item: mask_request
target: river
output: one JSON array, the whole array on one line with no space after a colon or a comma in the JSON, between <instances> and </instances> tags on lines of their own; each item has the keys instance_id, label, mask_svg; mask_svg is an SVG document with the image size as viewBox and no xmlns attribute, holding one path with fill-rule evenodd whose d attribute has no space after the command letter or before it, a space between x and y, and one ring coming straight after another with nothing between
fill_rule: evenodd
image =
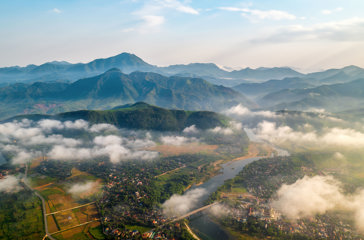
<instances>
[{"instance_id":1,"label":"river","mask_svg":"<svg viewBox=\"0 0 364 240\"><path fill-rule=\"evenodd\" d=\"M202 188L206 190L206 192L200 199L199 204L195 207L196 209L201 207L204 205L204 201L208 199L209 195L217 190L221 186L224 184L225 180L231 179L235 177L246 165L252 162L256 161L260 159L258 156L253 158L245 159L244 160L232 161L221 165L222 169L220 174L213 177L201 185L197 186L194 186L186 192L199 188ZM190 227L198 237L204 240L223 240L232 238L227 232L223 230L220 226L211 220L207 214L202 214L200 215L191 217L189 224ZM256 142L263 142L255 136L252 130L248 129L244 129L246 132L250 140ZM278 156L289 156L288 151L279 148L270 144L276 151Z\"/></svg>"},{"instance_id":2,"label":"river","mask_svg":"<svg viewBox=\"0 0 364 240\"><path fill-rule=\"evenodd\" d=\"M201 207L204 205L204 201L208 199L209 195L214 192L222 185L223 185L225 180L231 179L235 177L246 165L261 158L256 157L243 160L233 161L221 165L222 167L221 174L215 176L210 179L201 185L193 187L186 192L191 191L198 188L202 188L206 190L206 192L200 199L199 204L195 207L196 209ZM189 223L190 228L194 231L196 235L202 239L219 240L229 239L229 235L217 224L210 220L209 216L207 214L203 214L198 216L192 216Z\"/></svg>"}]
</instances>

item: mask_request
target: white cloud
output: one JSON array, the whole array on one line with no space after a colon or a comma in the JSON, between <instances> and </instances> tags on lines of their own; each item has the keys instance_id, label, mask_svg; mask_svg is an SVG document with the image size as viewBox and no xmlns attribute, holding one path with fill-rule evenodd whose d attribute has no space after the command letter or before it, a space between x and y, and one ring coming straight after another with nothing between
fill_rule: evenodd
<instances>
[{"instance_id":1,"label":"white cloud","mask_svg":"<svg viewBox=\"0 0 364 240\"><path fill-rule=\"evenodd\" d=\"M13 164L22 164L46 153L49 158L57 160L82 160L100 157L108 157L112 163L117 163L124 160L135 159L147 160L157 158L158 154L157 152L142 150L156 144L151 139L150 133L132 131L124 130L124 134L131 134L133 138L127 138L109 134L120 134L120 130L113 126L108 124L98 124L90 126L88 122L81 120L61 122L61 121L47 119L36 122L27 120L19 122L17 121L0 124L0 144L1 150L8 153L13 156L11 160ZM63 131L67 132L69 130L73 131L75 129L86 132L90 132L100 136L95 136L92 140L84 139L69 138L62 135ZM28 150L32 147L42 145L44 153ZM53 134L54 130L60 134ZM140 135L145 135L141 137L135 137Z\"/></svg>"},{"instance_id":2,"label":"white cloud","mask_svg":"<svg viewBox=\"0 0 364 240\"><path fill-rule=\"evenodd\" d=\"M97 182L91 181L87 181L89 182L82 183L78 183L74 184L69 188L68 192L74 195L78 195L89 192L95 189L97 186L98 185Z\"/></svg>"},{"instance_id":3,"label":"white cloud","mask_svg":"<svg viewBox=\"0 0 364 240\"><path fill-rule=\"evenodd\" d=\"M297 17L294 15L284 11L276 10L262 10L247 8L227 7L220 7L219 9L227 11L237 12L241 12L242 16L246 17L252 20L258 20L256 19L265 20L295 20Z\"/></svg>"},{"instance_id":4,"label":"white cloud","mask_svg":"<svg viewBox=\"0 0 364 240\"><path fill-rule=\"evenodd\" d=\"M187 192L183 195L174 194L171 198L164 202L162 206L163 210L163 214L168 217L171 217L180 216L189 212L199 202L200 198L204 196L207 192L205 189L201 188L196 188L198 189L191 190Z\"/></svg>"},{"instance_id":5,"label":"white cloud","mask_svg":"<svg viewBox=\"0 0 364 240\"><path fill-rule=\"evenodd\" d=\"M298 180L294 183L290 185L285 184L278 190L276 199L271 202L272 206L278 210L283 214L290 219L297 219L301 218L312 217L318 214L322 214L332 210L340 209L352 212L358 229L362 232L364 232L364 210L363 206L364 198L364 190L359 191L351 195L344 194L342 188L342 184L331 176L319 176L309 177L305 176L304 178Z\"/></svg>"},{"instance_id":6,"label":"white cloud","mask_svg":"<svg viewBox=\"0 0 364 240\"><path fill-rule=\"evenodd\" d=\"M177 0L150 0L148 1L144 1L146 2L141 10L140 10L136 13L145 14L154 14L158 12L163 12L161 11L166 10L168 11L173 10L184 13L196 15L199 14L199 11Z\"/></svg>"},{"instance_id":7,"label":"white cloud","mask_svg":"<svg viewBox=\"0 0 364 240\"><path fill-rule=\"evenodd\" d=\"M95 158L100 157L108 157L112 163L117 163L124 160L136 159L147 160L154 159L158 157L158 152L148 151L142 150L143 148L148 147L155 145L153 141L147 138L145 139L133 139L131 140L114 135L108 135L106 136L96 136L89 147L76 147L61 145L56 145L49 151L48 156L53 159L60 160L83 160Z\"/></svg>"},{"instance_id":8,"label":"white cloud","mask_svg":"<svg viewBox=\"0 0 364 240\"><path fill-rule=\"evenodd\" d=\"M195 9L191 7L181 3L180 1L176 0L157 0L156 3L165 8L173 9L177 11L189 14L193 14L195 15L199 14L198 10Z\"/></svg>"},{"instance_id":9,"label":"white cloud","mask_svg":"<svg viewBox=\"0 0 364 240\"><path fill-rule=\"evenodd\" d=\"M237 104L239 105L234 106L223 112L225 114L230 116L234 116L238 118L255 117L257 116L271 118L276 118L279 116L274 113L275 112L265 111L257 111L253 112L248 109L241 104Z\"/></svg>"},{"instance_id":10,"label":"white cloud","mask_svg":"<svg viewBox=\"0 0 364 240\"><path fill-rule=\"evenodd\" d=\"M313 216L318 213L322 214L333 209L341 204L344 204L344 197L341 191L339 182L338 182L331 177L316 176L311 178L306 176L302 179L298 179L294 184L288 185L283 185L277 192L277 200L272 202L272 206L273 206L287 217L291 219L295 219Z\"/></svg>"},{"instance_id":11,"label":"white cloud","mask_svg":"<svg viewBox=\"0 0 364 240\"><path fill-rule=\"evenodd\" d=\"M65 128L70 129L84 129L84 130L88 129L89 126L88 122L81 119L74 121L68 121L64 122L64 124ZM94 124L93 126L95 126Z\"/></svg>"},{"instance_id":12,"label":"white cloud","mask_svg":"<svg viewBox=\"0 0 364 240\"><path fill-rule=\"evenodd\" d=\"M137 11L133 12L133 15L137 16L138 19L144 22L135 26L129 27L121 30L126 33L131 32L148 33L153 32L159 30L160 26L164 24L166 20L165 17L166 14L171 12L171 10L188 14L198 15L199 11L177 0L146 0L142 8Z\"/></svg>"},{"instance_id":13,"label":"white cloud","mask_svg":"<svg viewBox=\"0 0 364 240\"><path fill-rule=\"evenodd\" d=\"M364 18L353 17L355 18L344 19L346 20L337 21L325 22L312 25L292 25L284 27L277 29L274 33L269 36L265 38L257 39L253 40L253 42L289 42L294 40L301 41L313 40L322 39L328 39L334 41L361 41L364 37Z\"/></svg>"},{"instance_id":14,"label":"white cloud","mask_svg":"<svg viewBox=\"0 0 364 240\"><path fill-rule=\"evenodd\" d=\"M234 134L234 132L238 131L242 131L243 129L242 123L241 123L234 121L230 121L228 127L222 127L218 126L212 129L209 129L210 132L217 134L226 135L230 135Z\"/></svg>"},{"instance_id":15,"label":"white cloud","mask_svg":"<svg viewBox=\"0 0 364 240\"><path fill-rule=\"evenodd\" d=\"M92 149L88 148L80 148L68 147L61 145L57 145L52 147L48 154L49 158L57 160L82 160L94 158L93 157Z\"/></svg>"},{"instance_id":16,"label":"white cloud","mask_svg":"<svg viewBox=\"0 0 364 240\"><path fill-rule=\"evenodd\" d=\"M224 128L217 126L219 127L214 127L216 128L209 130L212 132L217 134L228 135L232 135L234 133L232 129L230 128Z\"/></svg>"},{"instance_id":17,"label":"white cloud","mask_svg":"<svg viewBox=\"0 0 364 240\"><path fill-rule=\"evenodd\" d=\"M208 209L209 213L216 217L223 217L229 215L231 212L229 208L224 205L220 203L215 205L214 205Z\"/></svg>"},{"instance_id":18,"label":"white cloud","mask_svg":"<svg viewBox=\"0 0 364 240\"><path fill-rule=\"evenodd\" d=\"M145 15L147 16L143 16L142 19L144 20L147 27L156 27L163 24L165 21L165 20L164 16L150 15Z\"/></svg>"},{"instance_id":19,"label":"white cloud","mask_svg":"<svg viewBox=\"0 0 364 240\"><path fill-rule=\"evenodd\" d=\"M27 146L45 144L47 145L52 144L62 144L68 146L76 146L81 144L82 142L83 141L71 138L66 138L59 134L55 134L47 136L45 136L42 134L41 134L28 139L20 139L20 143L21 141L23 145Z\"/></svg>"},{"instance_id":20,"label":"white cloud","mask_svg":"<svg viewBox=\"0 0 364 240\"><path fill-rule=\"evenodd\" d=\"M114 126L109 124L102 123L104 124L95 124L91 126L90 131L92 132L96 132L96 133L100 132L109 131L115 131L118 129Z\"/></svg>"},{"instance_id":21,"label":"white cloud","mask_svg":"<svg viewBox=\"0 0 364 240\"><path fill-rule=\"evenodd\" d=\"M122 139L120 137L113 135L110 135L106 136L98 136L94 138L94 143L98 145L104 146L113 145L118 145L122 144Z\"/></svg>"},{"instance_id":22,"label":"white cloud","mask_svg":"<svg viewBox=\"0 0 364 240\"><path fill-rule=\"evenodd\" d=\"M199 132L199 131L196 127L195 125L190 125L192 126L186 127L183 131L183 133L190 134L194 134Z\"/></svg>"},{"instance_id":23,"label":"white cloud","mask_svg":"<svg viewBox=\"0 0 364 240\"><path fill-rule=\"evenodd\" d=\"M195 142L198 140L195 138L190 138L182 136L162 136L160 139L163 144L169 145L173 145L178 146L193 142Z\"/></svg>"},{"instance_id":24,"label":"white cloud","mask_svg":"<svg viewBox=\"0 0 364 240\"><path fill-rule=\"evenodd\" d=\"M48 119L44 119L39 121L38 124L42 129L46 131L50 131L54 129L63 129L64 127L64 125L60 121Z\"/></svg>"},{"instance_id":25,"label":"white cloud","mask_svg":"<svg viewBox=\"0 0 364 240\"><path fill-rule=\"evenodd\" d=\"M57 8L53 8L51 11L54 13L59 14L63 13L62 12L61 10Z\"/></svg>"},{"instance_id":26,"label":"white cloud","mask_svg":"<svg viewBox=\"0 0 364 240\"><path fill-rule=\"evenodd\" d=\"M19 184L19 179L16 177L12 175L9 175L2 179L0 179L0 192L3 192L10 193L19 191L21 188L21 186Z\"/></svg>"},{"instance_id":27,"label":"white cloud","mask_svg":"<svg viewBox=\"0 0 364 240\"><path fill-rule=\"evenodd\" d=\"M344 9L340 7L337 8L333 9L330 9L332 10L326 9L322 10L321 13L325 15L329 15L336 12L340 12Z\"/></svg>"},{"instance_id":28,"label":"white cloud","mask_svg":"<svg viewBox=\"0 0 364 240\"><path fill-rule=\"evenodd\" d=\"M24 150L17 152L15 156L12 159L12 163L15 164L24 164L31 161L33 159L39 156L41 156L41 153L37 151L31 151L31 152Z\"/></svg>"},{"instance_id":29,"label":"white cloud","mask_svg":"<svg viewBox=\"0 0 364 240\"><path fill-rule=\"evenodd\" d=\"M305 132L295 131L291 128L287 126L283 126L277 127L275 123L264 121L259 123L257 129L255 129L255 133L258 138L268 141L278 145L287 143L296 145L297 146L301 146L315 147L320 146L321 149L325 148L339 147L343 147L352 149L357 148L364 148L364 133L352 129L348 129L334 128L326 129L324 133L320 134L314 131L309 132Z\"/></svg>"}]
</instances>

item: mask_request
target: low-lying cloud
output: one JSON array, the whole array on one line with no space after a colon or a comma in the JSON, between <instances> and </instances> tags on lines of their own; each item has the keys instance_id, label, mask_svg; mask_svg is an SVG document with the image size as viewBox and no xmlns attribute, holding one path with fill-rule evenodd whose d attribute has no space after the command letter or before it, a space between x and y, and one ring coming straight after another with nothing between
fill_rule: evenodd
<instances>
[{"instance_id":1,"label":"low-lying cloud","mask_svg":"<svg viewBox=\"0 0 364 240\"><path fill-rule=\"evenodd\" d=\"M94 190L94 189L98 187L98 183L94 181L87 181L89 182L81 183L77 183L71 186L67 191L73 195L78 195L90 192Z\"/></svg>"},{"instance_id":2,"label":"low-lying cloud","mask_svg":"<svg viewBox=\"0 0 364 240\"><path fill-rule=\"evenodd\" d=\"M340 128L335 128L325 129L323 134L319 134L315 131L311 131L307 132L296 131L291 128L287 126L281 126L277 127L275 123L266 121L264 121L259 124L255 130L255 134L256 134L258 138L271 142L278 145L288 143L293 143L297 145L306 146L311 147L320 146L320 148L329 147L361 148L364 147L364 133L348 128L344 129Z\"/></svg>"},{"instance_id":3,"label":"low-lying cloud","mask_svg":"<svg viewBox=\"0 0 364 240\"><path fill-rule=\"evenodd\" d=\"M173 145L178 146L186 144L193 142L197 142L198 140L196 138L192 138L181 136L162 136L160 139L163 144L169 145Z\"/></svg>"},{"instance_id":4,"label":"low-lying cloud","mask_svg":"<svg viewBox=\"0 0 364 240\"><path fill-rule=\"evenodd\" d=\"M164 202L162 206L163 210L163 214L168 217L173 217L182 216L182 215L187 213L193 209L200 200L207 192L205 189L201 188L196 188L198 189L191 190L187 192L183 195L174 194L171 198Z\"/></svg>"},{"instance_id":5,"label":"low-lying cloud","mask_svg":"<svg viewBox=\"0 0 364 240\"><path fill-rule=\"evenodd\" d=\"M214 205L208 209L208 212L214 216L219 218L222 217L228 216L231 212L231 210L223 204L219 203L219 204Z\"/></svg>"},{"instance_id":6,"label":"low-lying cloud","mask_svg":"<svg viewBox=\"0 0 364 240\"><path fill-rule=\"evenodd\" d=\"M113 135L107 136L98 136L94 138L92 147L69 147L62 145L57 145L52 148L48 154L50 158L54 159L63 160L84 160L107 156L112 163L117 163L124 160L138 159L145 160L153 159L159 156L157 152L149 151L138 149L132 146L134 142L139 146L145 147L149 147L155 144L147 138L144 143L143 140L133 140L129 141L128 139Z\"/></svg>"},{"instance_id":7,"label":"low-lying cloud","mask_svg":"<svg viewBox=\"0 0 364 240\"><path fill-rule=\"evenodd\" d=\"M5 177L5 178L0 179L0 192L11 193L17 192L22 189L22 188L19 183L19 179L16 176L10 175L6 176Z\"/></svg>"},{"instance_id":8,"label":"low-lying cloud","mask_svg":"<svg viewBox=\"0 0 364 240\"><path fill-rule=\"evenodd\" d=\"M270 111L252 111L245 107L241 104L237 104L239 105L234 106L223 112L224 114L235 117L240 118L262 117L269 118L276 118L279 116L275 113Z\"/></svg>"},{"instance_id":9,"label":"low-lying cloud","mask_svg":"<svg viewBox=\"0 0 364 240\"><path fill-rule=\"evenodd\" d=\"M309 177L305 176L304 178L298 180L294 183L290 185L284 184L277 192L277 198L271 202L271 205L288 218L293 220L301 218L312 217L318 214L322 214L332 210L340 209L353 212L356 225L360 231L364 232L364 208L363 204L364 200L364 189L352 195L343 194L342 184L331 176L319 176Z\"/></svg>"},{"instance_id":10,"label":"low-lying cloud","mask_svg":"<svg viewBox=\"0 0 364 240\"><path fill-rule=\"evenodd\" d=\"M142 134L135 131L122 131L109 124L90 124L83 120L67 121L63 122L56 120L44 119L36 122L29 120L16 121L0 124L0 149L9 157L10 155L13 164L22 164L27 162L34 158L42 156L46 156L51 159L58 160L82 160L100 157L108 157L112 163L117 163L124 160L135 159L140 159L145 160L157 158L159 153L143 150L156 144L151 138L150 133Z\"/></svg>"},{"instance_id":11,"label":"low-lying cloud","mask_svg":"<svg viewBox=\"0 0 364 240\"><path fill-rule=\"evenodd\" d=\"M190 134L197 134L199 131L196 127L195 125L190 125L192 126L186 127L183 131L183 133Z\"/></svg>"},{"instance_id":12,"label":"low-lying cloud","mask_svg":"<svg viewBox=\"0 0 364 240\"><path fill-rule=\"evenodd\" d=\"M231 135L237 132L239 132L243 130L243 127L241 123L234 121L230 121L228 127L222 127L218 126L214 128L209 130L211 132L216 134L227 135Z\"/></svg>"}]
</instances>

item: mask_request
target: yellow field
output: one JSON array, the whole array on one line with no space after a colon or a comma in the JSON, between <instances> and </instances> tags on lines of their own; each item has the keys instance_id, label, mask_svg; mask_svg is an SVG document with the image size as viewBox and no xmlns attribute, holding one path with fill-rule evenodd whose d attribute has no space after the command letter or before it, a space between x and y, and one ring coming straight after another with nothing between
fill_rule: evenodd
<instances>
[{"instance_id":1,"label":"yellow field","mask_svg":"<svg viewBox=\"0 0 364 240\"><path fill-rule=\"evenodd\" d=\"M160 145L151 147L147 149L147 150L160 152L163 157L168 156L172 156L186 154L194 154L198 153L213 154L215 153L215 150L219 147L216 145L210 145L195 143L192 143L188 144L179 146L167 145Z\"/></svg>"},{"instance_id":2,"label":"yellow field","mask_svg":"<svg viewBox=\"0 0 364 240\"><path fill-rule=\"evenodd\" d=\"M40 176L34 180L33 184L34 188L46 199L46 208L47 214L58 212L47 216L47 221L50 234L60 231L64 231L51 236L61 239L94 239L90 233L88 232L90 228L100 226L99 215L95 203L84 206L76 201L82 198L84 198L95 194L101 190L102 183L100 179L93 180L93 176L74 168L72 171L72 175L62 182L53 182L54 179ZM74 183L82 182L91 179L95 182L95 187L90 191L77 196L78 197L73 196L67 192L68 187ZM43 159L35 159L31 166L36 168ZM92 221L94 222L79 226L79 225ZM75 209L67 210L74 207Z\"/></svg>"}]
</instances>

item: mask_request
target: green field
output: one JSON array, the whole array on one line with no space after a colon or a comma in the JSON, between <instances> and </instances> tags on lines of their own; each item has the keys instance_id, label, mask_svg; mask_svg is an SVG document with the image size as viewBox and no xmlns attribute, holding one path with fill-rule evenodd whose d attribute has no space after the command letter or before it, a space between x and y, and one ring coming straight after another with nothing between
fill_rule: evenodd
<instances>
[{"instance_id":1,"label":"green field","mask_svg":"<svg viewBox=\"0 0 364 240\"><path fill-rule=\"evenodd\" d=\"M12 194L2 193L0 200L0 239L7 239L11 240L16 239L26 240L31 239L42 239L45 234L44 231L43 218L41 208L41 202L32 192L25 190L20 191L20 192Z\"/></svg>"}]
</instances>

